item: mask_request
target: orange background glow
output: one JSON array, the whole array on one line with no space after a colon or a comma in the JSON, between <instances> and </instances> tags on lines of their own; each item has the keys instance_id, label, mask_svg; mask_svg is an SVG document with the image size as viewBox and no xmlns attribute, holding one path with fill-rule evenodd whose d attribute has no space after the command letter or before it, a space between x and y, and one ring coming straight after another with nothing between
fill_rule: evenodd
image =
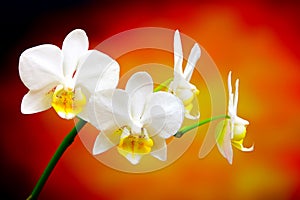
<instances>
[{"instance_id":1,"label":"orange background glow","mask_svg":"<svg viewBox=\"0 0 300 200\"><path fill-rule=\"evenodd\" d=\"M263 1L236 3L232 1L192 1L168 1L98 2L91 1L62 4L55 1L50 5L21 5L17 10L12 6L8 6L13 12L5 18L1 52L1 117L2 127L0 143L1 167L1 199L26 199L61 141L74 125L74 121L61 120L52 109L45 112L32 115L24 115L20 113L20 103L27 89L20 80L18 73L18 58L25 49L44 43L51 43L60 47L65 36L73 29L80 28L86 31L90 41L90 48L94 48L99 43L115 34L129 29L141 27L162 27L180 31L197 41L211 56L226 83L228 71L233 70L233 79L240 78L239 115L250 121L245 141L246 147L255 144L255 152L245 153L234 149L233 165L229 165L215 147L205 159L199 159L198 154L207 126L200 127L193 143L181 158L168 167L154 172L142 174L132 174L116 171L104 165L93 157L86 149L78 137L72 145L65 153L53 172L40 195L40 199L222 199L300 199L300 134L299 130L300 96L300 32L299 3ZM125 59L120 59L123 74L131 68L127 66ZM191 81L198 85L202 85L201 78L195 75ZM205 108L205 101L200 100L202 113L209 111L209 106ZM204 90L201 94L205 100L208 97ZM171 53L167 59L172 59Z\"/></svg>"}]
</instances>

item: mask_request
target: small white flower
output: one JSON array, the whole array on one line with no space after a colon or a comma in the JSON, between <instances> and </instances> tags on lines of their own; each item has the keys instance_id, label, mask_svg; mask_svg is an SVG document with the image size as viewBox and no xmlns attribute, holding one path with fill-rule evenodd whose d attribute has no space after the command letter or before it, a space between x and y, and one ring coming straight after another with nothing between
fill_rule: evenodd
<instances>
[{"instance_id":1,"label":"small white flower","mask_svg":"<svg viewBox=\"0 0 300 200\"><path fill-rule=\"evenodd\" d=\"M40 112L48 109L52 106L56 111L60 117L67 119L71 119L78 115L87 121L87 113L84 108L87 100L95 89L100 90L110 88L115 88L119 79L119 67L118 63L108 56L96 50L88 50L89 42L86 34L83 30L77 29L69 33L63 41L62 49L54 45L48 44L39 45L26 50L21 54L19 62L19 72L21 79L30 91L23 97L21 108L22 114L30 114ZM97 81L100 82L97 89L95 86Z\"/></svg>"},{"instance_id":2,"label":"small white flower","mask_svg":"<svg viewBox=\"0 0 300 200\"><path fill-rule=\"evenodd\" d=\"M199 110L195 116L190 114L193 107L193 101L199 92L195 85L191 84L190 81L196 64L201 54L201 50L197 42L193 47L191 51L185 68L183 73L182 65L183 63L183 56L181 40L179 31L176 29L174 36L174 78L169 87L169 92L170 92L179 97L182 101L185 107L185 117L191 119L197 119L201 116Z\"/></svg>"},{"instance_id":3,"label":"small white flower","mask_svg":"<svg viewBox=\"0 0 300 200\"><path fill-rule=\"evenodd\" d=\"M253 151L254 146L247 148L243 146L243 141L246 135L246 126L249 125L249 122L237 116L238 93L239 80L237 79L235 83L235 94L232 93L231 78L231 72L229 72L228 79L229 102L228 103L228 115L231 119L226 119L220 122L217 127L216 135L217 145L220 152L228 161L231 165L233 157L232 145L238 149L242 151Z\"/></svg>"},{"instance_id":4,"label":"small white flower","mask_svg":"<svg viewBox=\"0 0 300 200\"><path fill-rule=\"evenodd\" d=\"M153 82L151 76L145 72L137 72L128 81L125 90L118 89L114 90L108 90L97 92L91 99L89 110L91 123L99 130L101 130L95 141L93 151L94 155L102 153L117 145L119 153L125 157L133 164L138 164L143 155L149 154L158 159L164 161L167 159L167 148L165 139L174 135L180 129L184 116L184 111L182 103L178 98L171 94L166 92L157 92L153 93Z\"/></svg>"}]
</instances>

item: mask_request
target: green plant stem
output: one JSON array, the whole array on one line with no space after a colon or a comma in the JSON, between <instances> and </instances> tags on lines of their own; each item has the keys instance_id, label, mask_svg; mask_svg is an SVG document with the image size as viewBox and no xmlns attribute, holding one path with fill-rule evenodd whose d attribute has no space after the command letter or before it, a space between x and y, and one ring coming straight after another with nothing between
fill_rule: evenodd
<instances>
[{"instance_id":1,"label":"green plant stem","mask_svg":"<svg viewBox=\"0 0 300 200\"><path fill-rule=\"evenodd\" d=\"M34 188L31 194L27 199L28 200L33 200L37 199L38 196L45 184L54 168L61 157L67 148L73 143L74 139L78 133L87 122L81 119L79 119L79 120L75 126L63 140L53 156L48 164L40 178Z\"/></svg>"},{"instance_id":2,"label":"green plant stem","mask_svg":"<svg viewBox=\"0 0 300 200\"><path fill-rule=\"evenodd\" d=\"M157 92L163 89L163 88L167 88L170 83L173 79L174 78L170 78L168 79L159 85L154 89L154 92Z\"/></svg>"},{"instance_id":3,"label":"green plant stem","mask_svg":"<svg viewBox=\"0 0 300 200\"><path fill-rule=\"evenodd\" d=\"M182 135L191 130L195 128L210 122L216 120L224 118L229 118L227 119L231 118L227 115L220 115L218 116L217 116L205 119L189 126L182 127L182 128L173 136L178 138L182 137Z\"/></svg>"}]
</instances>

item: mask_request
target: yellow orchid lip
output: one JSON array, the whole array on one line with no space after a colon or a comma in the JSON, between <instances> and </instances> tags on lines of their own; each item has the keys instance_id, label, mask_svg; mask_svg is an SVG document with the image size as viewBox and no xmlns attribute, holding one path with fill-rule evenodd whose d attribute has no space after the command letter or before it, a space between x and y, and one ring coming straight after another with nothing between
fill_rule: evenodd
<instances>
[{"instance_id":1,"label":"yellow orchid lip","mask_svg":"<svg viewBox=\"0 0 300 200\"><path fill-rule=\"evenodd\" d=\"M185 109L187 113L190 113L193 107L193 102L195 98L198 98L195 96L199 94L199 90L197 89L193 90L192 89L193 94L190 98L183 100L183 102Z\"/></svg>"},{"instance_id":2,"label":"yellow orchid lip","mask_svg":"<svg viewBox=\"0 0 300 200\"><path fill-rule=\"evenodd\" d=\"M193 94L190 98L183 100L184 107L185 106L189 106L187 105L192 104L194 97L194 96Z\"/></svg>"},{"instance_id":3,"label":"yellow orchid lip","mask_svg":"<svg viewBox=\"0 0 300 200\"><path fill-rule=\"evenodd\" d=\"M66 119L71 119L81 112L82 112L83 108L86 104L86 98L84 94L82 93L80 89L72 90L65 90L63 86L64 85L58 85L55 90L52 97L52 106L59 116Z\"/></svg>"},{"instance_id":4,"label":"yellow orchid lip","mask_svg":"<svg viewBox=\"0 0 300 200\"><path fill-rule=\"evenodd\" d=\"M233 138L232 140L237 141L239 141L245 138L246 134L246 129L245 125L235 124L234 123L233 133L234 131Z\"/></svg>"},{"instance_id":5,"label":"yellow orchid lip","mask_svg":"<svg viewBox=\"0 0 300 200\"><path fill-rule=\"evenodd\" d=\"M118 147L119 151L122 155L124 153L129 154L127 153L136 154L146 154L150 153L153 145L153 140L150 138L146 137L143 135L130 135L124 138L121 138Z\"/></svg>"}]
</instances>

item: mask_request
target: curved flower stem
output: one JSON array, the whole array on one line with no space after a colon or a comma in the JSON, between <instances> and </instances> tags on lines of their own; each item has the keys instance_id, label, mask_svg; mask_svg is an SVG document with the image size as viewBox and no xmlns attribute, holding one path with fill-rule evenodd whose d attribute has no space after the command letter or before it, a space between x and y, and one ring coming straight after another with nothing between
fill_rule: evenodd
<instances>
[{"instance_id":1,"label":"curved flower stem","mask_svg":"<svg viewBox=\"0 0 300 200\"><path fill-rule=\"evenodd\" d=\"M182 128L173 136L178 138L182 137L182 135L191 130L195 128L210 122L215 120L225 118L229 119L230 117L227 115L221 115L217 116L205 119L189 126L182 127Z\"/></svg>"},{"instance_id":2,"label":"curved flower stem","mask_svg":"<svg viewBox=\"0 0 300 200\"><path fill-rule=\"evenodd\" d=\"M60 158L68 147L72 144L77 134L87 122L81 119L79 119L79 120L75 126L64 139L58 148L48 164L40 178L34 188L31 194L27 199L28 200L32 200L37 199L38 196L46 182L51 173L56 165Z\"/></svg>"},{"instance_id":3,"label":"curved flower stem","mask_svg":"<svg viewBox=\"0 0 300 200\"><path fill-rule=\"evenodd\" d=\"M174 78L170 78L168 79L159 85L154 89L154 92L157 92L165 88L167 88L170 83L173 79Z\"/></svg>"}]
</instances>

